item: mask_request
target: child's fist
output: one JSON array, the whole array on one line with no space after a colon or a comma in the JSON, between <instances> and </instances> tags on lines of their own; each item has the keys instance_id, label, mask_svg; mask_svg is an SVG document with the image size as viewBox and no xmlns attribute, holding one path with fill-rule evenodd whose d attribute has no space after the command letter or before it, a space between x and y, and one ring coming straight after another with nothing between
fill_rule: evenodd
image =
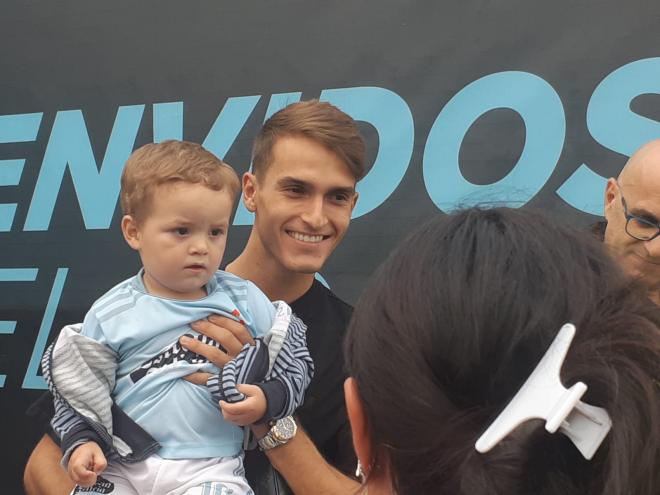
<instances>
[{"instance_id":1,"label":"child's fist","mask_svg":"<svg viewBox=\"0 0 660 495\"><path fill-rule=\"evenodd\" d=\"M71 479L77 484L83 487L91 487L96 483L97 477L107 466L107 461L100 447L94 442L88 442L76 448L71 455L68 464L68 473Z\"/></svg>"},{"instance_id":2,"label":"child's fist","mask_svg":"<svg viewBox=\"0 0 660 495\"><path fill-rule=\"evenodd\" d=\"M233 403L229 403L225 401L220 401L220 406L225 420L230 422L239 426L245 426L253 424L262 418L266 412L267 408L267 400L261 388L255 385L242 384L237 386L238 391L245 395L245 399L239 402Z\"/></svg>"}]
</instances>

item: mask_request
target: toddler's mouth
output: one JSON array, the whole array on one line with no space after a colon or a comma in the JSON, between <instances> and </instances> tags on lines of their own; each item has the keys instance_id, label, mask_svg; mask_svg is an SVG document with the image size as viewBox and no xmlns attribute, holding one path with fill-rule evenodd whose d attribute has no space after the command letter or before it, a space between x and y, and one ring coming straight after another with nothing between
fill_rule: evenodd
<instances>
[{"instance_id":1,"label":"toddler's mouth","mask_svg":"<svg viewBox=\"0 0 660 495\"><path fill-rule=\"evenodd\" d=\"M201 270L205 269L205 265L201 264L190 264L192 265L188 265L184 268L188 269L195 270Z\"/></svg>"}]
</instances>

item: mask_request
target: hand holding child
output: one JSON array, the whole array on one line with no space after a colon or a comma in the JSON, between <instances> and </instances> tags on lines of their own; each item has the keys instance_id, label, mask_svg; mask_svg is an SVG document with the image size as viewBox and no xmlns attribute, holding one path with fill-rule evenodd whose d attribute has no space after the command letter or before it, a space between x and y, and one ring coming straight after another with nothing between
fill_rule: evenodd
<instances>
[{"instance_id":1,"label":"hand holding child","mask_svg":"<svg viewBox=\"0 0 660 495\"><path fill-rule=\"evenodd\" d=\"M244 400L234 403L229 403L225 401L220 401L220 406L225 420L239 426L247 426L253 424L262 418L266 412L267 406L267 400L261 388L255 385L242 384L237 386L238 391L242 393L246 396Z\"/></svg>"},{"instance_id":2,"label":"hand holding child","mask_svg":"<svg viewBox=\"0 0 660 495\"><path fill-rule=\"evenodd\" d=\"M83 487L91 487L96 483L97 475L104 471L107 466L107 461L101 449L97 443L93 442L88 442L81 445L74 450L68 462L68 473L72 481Z\"/></svg>"}]
</instances>

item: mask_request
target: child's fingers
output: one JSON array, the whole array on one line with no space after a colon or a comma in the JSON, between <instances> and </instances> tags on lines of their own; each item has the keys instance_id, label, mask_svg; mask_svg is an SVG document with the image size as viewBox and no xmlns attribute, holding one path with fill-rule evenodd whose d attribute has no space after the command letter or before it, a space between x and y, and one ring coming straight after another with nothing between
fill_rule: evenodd
<instances>
[{"instance_id":1,"label":"child's fingers","mask_svg":"<svg viewBox=\"0 0 660 495\"><path fill-rule=\"evenodd\" d=\"M69 462L69 476L75 483L83 487L91 487L97 482L97 474L101 473L107 466L107 461L102 451L98 445L90 442L75 450Z\"/></svg>"},{"instance_id":2,"label":"child's fingers","mask_svg":"<svg viewBox=\"0 0 660 495\"><path fill-rule=\"evenodd\" d=\"M93 464L92 468L94 473L99 474L105 470L107 466L107 461L105 457L102 453L98 453L93 456Z\"/></svg>"},{"instance_id":3,"label":"child's fingers","mask_svg":"<svg viewBox=\"0 0 660 495\"><path fill-rule=\"evenodd\" d=\"M234 403L230 403L225 401L220 400L220 407L223 413L230 416L242 414L246 409L245 403L248 399L238 402Z\"/></svg>"},{"instance_id":4,"label":"child's fingers","mask_svg":"<svg viewBox=\"0 0 660 495\"><path fill-rule=\"evenodd\" d=\"M249 409L245 407L245 401L238 403L232 404L221 401L221 406L223 417L226 421L240 426L244 426L250 424Z\"/></svg>"},{"instance_id":5,"label":"child's fingers","mask_svg":"<svg viewBox=\"0 0 660 495\"><path fill-rule=\"evenodd\" d=\"M239 392L243 393L247 398L252 397L260 393L262 393L261 388L256 385L244 384L238 384L236 388Z\"/></svg>"},{"instance_id":6,"label":"child's fingers","mask_svg":"<svg viewBox=\"0 0 660 495\"><path fill-rule=\"evenodd\" d=\"M77 484L84 487L90 487L94 485L96 481L97 477L96 473L94 471L90 471L85 465L77 464L70 467L70 476L72 480Z\"/></svg>"},{"instance_id":7,"label":"child's fingers","mask_svg":"<svg viewBox=\"0 0 660 495\"><path fill-rule=\"evenodd\" d=\"M252 424L258 420L263 416L264 412L260 407L260 403L258 399L254 397L247 397L246 399L238 403L231 404L221 401L220 405L222 410L223 417L227 421L240 426L246 426Z\"/></svg>"},{"instance_id":8,"label":"child's fingers","mask_svg":"<svg viewBox=\"0 0 660 495\"><path fill-rule=\"evenodd\" d=\"M225 401L220 401L220 406L222 411L232 415L243 414L250 411L254 410L258 403L258 399L253 396L247 396L244 400L234 403L229 403Z\"/></svg>"}]
</instances>

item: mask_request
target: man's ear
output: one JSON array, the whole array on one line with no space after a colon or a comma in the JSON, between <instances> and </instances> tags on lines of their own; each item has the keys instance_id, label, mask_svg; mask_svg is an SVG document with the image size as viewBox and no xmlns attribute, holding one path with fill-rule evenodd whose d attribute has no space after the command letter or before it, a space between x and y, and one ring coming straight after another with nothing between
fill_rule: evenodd
<instances>
[{"instance_id":1,"label":"man's ear","mask_svg":"<svg viewBox=\"0 0 660 495\"><path fill-rule=\"evenodd\" d=\"M140 234L137 222L135 220L132 216L128 215L122 216L121 224L121 228L124 238L130 247L135 250L140 250Z\"/></svg>"},{"instance_id":2,"label":"man's ear","mask_svg":"<svg viewBox=\"0 0 660 495\"><path fill-rule=\"evenodd\" d=\"M607 182L604 195L604 214L606 218L616 205L617 194L619 189L616 179L610 178Z\"/></svg>"},{"instance_id":3,"label":"man's ear","mask_svg":"<svg viewBox=\"0 0 660 495\"><path fill-rule=\"evenodd\" d=\"M243 174L242 181L242 196L243 202L247 210L253 213L256 211L256 195L258 187L257 180L256 176L252 172L247 172Z\"/></svg>"},{"instance_id":4,"label":"man's ear","mask_svg":"<svg viewBox=\"0 0 660 495\"><path fill-rule=\"evenodd\" d=\"M355 379L350 377L344 383L345 400L352 433L352 437L355 451L359 461L366 475L368 475L370 470L374 463L374 457L375 452L373 450L370 429L368 421Z\"/></svg>"},{"instance_id":5,"label":"man's ear","mask_svg":"<svg viewBox=\"0 0 660 495\"><path fill-rule=\"evenodd\" d=\"M359 195L360 194L356 191L353 197L351 207L351 212L355 208Z\"/></svg>"}]
</instances>

